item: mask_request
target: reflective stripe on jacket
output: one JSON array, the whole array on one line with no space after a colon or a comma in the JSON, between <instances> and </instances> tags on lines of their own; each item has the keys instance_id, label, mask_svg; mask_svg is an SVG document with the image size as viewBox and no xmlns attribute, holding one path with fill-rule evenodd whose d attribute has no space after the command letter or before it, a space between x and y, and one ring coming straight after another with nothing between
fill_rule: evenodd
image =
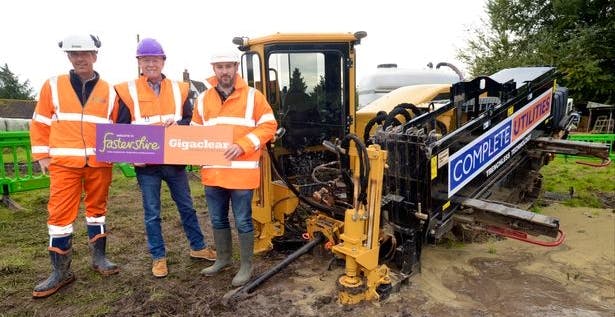
<instances>
[{"instance_id":1,"label":"reflective stripe on jacket","mask_svg":"<svg viewBox=\"0 0 615 317\"><path fill-rule=\"evenodd\" d=\"M119 84L115 86L117 92L120 99L126 104L131 114L131 124L144 125L159 125L163 123L168 119L172 119L177 122L181 120L183 115L183 105L188 96L189 84L182 82L178 82L165 78L161 81L159 95L156 95L147 82L147 77L141 76L139 79Z\"/></svg>"},{"instance_id":2,"label":"reflective stripe on jacket","mask_svg":"<svg viewBox=\"0 0 615 317\"><path fill-rule=\"evenodd\" d=\"M51 163L69 167L83 167L87 165L94 167L108 167L112 164L97 161L95 155L96 137L96 123L112 123L112 112L114 108L115 90L105 81L98 79L83 107L71 84L69 75L61 75L49 79L44 83L33 115L30 133L33 158L37 160L51 157Z\"/></svg>"},{"instance_id":3,"label":"reflective stripe on jacket","mask_svg":"<svg viewBox=\"0 0 615 317\"><path fill-rule=\"evenodd\" d=\"M237 75L234 90L223 103L216 89L209 89L201 94L198 98L193 113L191 124L205 126L233 126L233 143L238 144L245 153L232 162L230 166L205 165L201 171L202 184L209 186L217 186L230 189L253 189L259 187L260 175L259 163L262 148L268 141L272 139L277 128L277 124L271 108L262 93L253 88L249 87L245 81ZM208 80L212 85L217 86L217 79L213 77Z\"/></svg>"}]
</instances>

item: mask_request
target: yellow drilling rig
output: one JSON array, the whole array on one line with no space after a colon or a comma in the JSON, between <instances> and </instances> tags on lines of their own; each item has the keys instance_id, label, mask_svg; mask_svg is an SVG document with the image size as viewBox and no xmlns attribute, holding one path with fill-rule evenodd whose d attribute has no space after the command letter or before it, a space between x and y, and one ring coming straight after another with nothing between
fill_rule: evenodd
<instances>
[{"instance_id":1,"label":"yellow drilling rig","mask_svg":"<svg viewBox=\"0 0 615 317\"><path fill-rule=\"evenodd\" d=\"M262 183L255 193L253 203L253 221L255 225L255 253L264 252L276 247L293 247L298 249L276 266L225 296L225 303L231 303L244 297L282 268L317 245L322 245L345 264L345 273L337 280L339 302L349 304L386 297L396 284L419 272L422 245L438 240L457 223L537 244L554 245L561 243L564 237L557 218L535 214L513 206L522 206L536 197L541 185L539 170L556 152L601 157L608 163L607 146L563 140L568 130L578 122L579 115L566 112L567 92L555 84L555 70L550 67L532 67L505 69L491 75L449 85L419 85L399 88L358 110L355 71L356 61L355 48L367 34L358 32L329 34L278 34L257 38L236 37L233 41L242 53L241 76L253 87L260 90L271 104L281 129L261 160Z\"/></svg>"}]
</instances>

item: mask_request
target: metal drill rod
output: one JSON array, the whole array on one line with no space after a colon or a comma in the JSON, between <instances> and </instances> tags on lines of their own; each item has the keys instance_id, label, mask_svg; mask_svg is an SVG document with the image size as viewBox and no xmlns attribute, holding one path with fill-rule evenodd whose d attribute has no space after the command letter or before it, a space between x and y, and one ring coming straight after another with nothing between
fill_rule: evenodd
<instances>
[{"instance_id":1,"label":"metal drill rod","mask_svg":"<svg viewBox=\"0 0 615 317\"><path fill-rule=\"evenodd\" d=\"M250 296L254 289L276 274L302 255L308 252L316 246L324 241L325 237L321 234L316 234L312 240L291 254L269 270L264 272L251 281L244 285L228 292L224 295L222 301L225 306L231 305Z\"/></svg>"}]
</instances>

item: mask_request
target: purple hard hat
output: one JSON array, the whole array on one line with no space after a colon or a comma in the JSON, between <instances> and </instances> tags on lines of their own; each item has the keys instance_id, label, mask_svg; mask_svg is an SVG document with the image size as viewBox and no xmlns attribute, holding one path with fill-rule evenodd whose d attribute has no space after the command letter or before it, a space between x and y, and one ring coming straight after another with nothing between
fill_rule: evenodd
<instances>
[{"instance_id":1,"label":"purple hard hat","mask_svg":"<svg viewBox=\"0 0 615 317\"><path fill-rule=\"evenodd\" d=\"M166 60L166 56L164 52L162 47L159 42L152 38L145 38L139 42L136 52L136 57L139 58L145 56L162 56Z\"/></svg>"}]
</instances>

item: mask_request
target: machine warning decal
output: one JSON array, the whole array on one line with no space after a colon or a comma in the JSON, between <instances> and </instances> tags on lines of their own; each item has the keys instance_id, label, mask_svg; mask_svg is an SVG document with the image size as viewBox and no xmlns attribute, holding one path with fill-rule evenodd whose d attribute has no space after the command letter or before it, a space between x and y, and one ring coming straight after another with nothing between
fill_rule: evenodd
<instances>
[{"instance_id":1,"label":"machine warning decal","mask_svg":"<svg viewBox=\"0 0 615 317\"><path fill-rule=\"evenodd\" d=\"M442 211L443 211L449 208L450 206L450 201L447 201L442 207Z\"/></svg>"},{"instance_id":2,"label":"machine warning decal","mask_svg":"<svg viewBox=\"0 0 615 317\"><path fill-rule=\"evenodd\" d=\"M448 148L438 153L438 168L440 168L448 163L449 159L449 150Z\"/></svg>"},{"instance_id":3,"label":"machine warning decal","mask_svg":"<svg viewBox=\"0 0 615 317\"><path fill-rule=\"evenodd\" d=\"M435 179L437 177L438 161L437 163L438 158L437 156L433 156L431 159L431 180Z\"/></svg>"},{"instance_id":4,"label":"machine warning decal","mask_svg":"<svg viewBox=\"0 0 615 317\"><path fill-rule=\"evenodd\" d=\"M532 101L473 141L451 155L449 159L448 172L448 197L451 197L495 161L521 140L546 118L551 114L551 106L552 90L549 89Z\"/></svg>"}]
</instances>

